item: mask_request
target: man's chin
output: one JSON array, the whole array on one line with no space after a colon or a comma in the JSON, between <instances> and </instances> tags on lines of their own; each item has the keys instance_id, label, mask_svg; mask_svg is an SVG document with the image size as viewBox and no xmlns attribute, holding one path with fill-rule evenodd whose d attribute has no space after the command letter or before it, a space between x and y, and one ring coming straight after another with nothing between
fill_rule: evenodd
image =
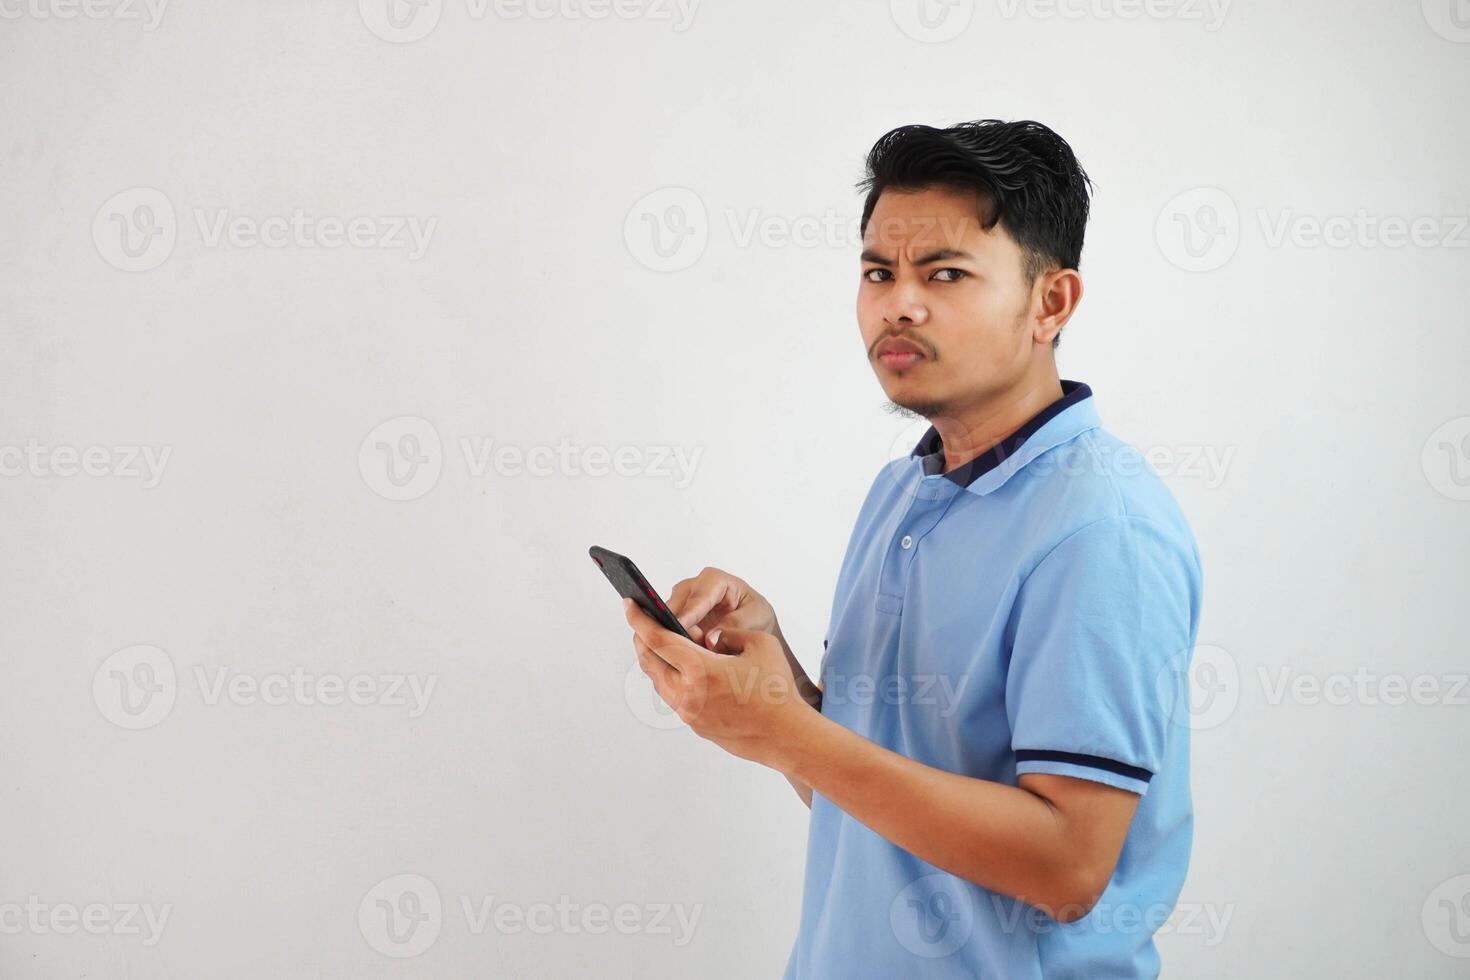
<instances>
[{"instance_id":1,"label":"man's chin","mask_svg":"<svg viewBox=\"0 0 1470 980\"><path fill-rule=\"evenodd\" d=\"M885 403L884 408L887 413L906 419L930 419L945 415L944 406L940 403L911 398L895 399L890 396L889 400Z\"/></svg>"}]
</instances>

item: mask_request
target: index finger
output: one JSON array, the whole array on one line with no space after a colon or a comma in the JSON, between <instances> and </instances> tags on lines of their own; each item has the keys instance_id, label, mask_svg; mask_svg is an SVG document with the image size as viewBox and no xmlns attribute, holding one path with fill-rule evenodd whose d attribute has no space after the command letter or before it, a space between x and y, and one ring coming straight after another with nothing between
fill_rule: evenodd
<instances>
[{"instance_id":1,"label":"index finger","mask_svg":"<svg viewBox=\"0 0 1470 980\"><path fill-rule=\"evenodd\" d=\"M702 575L681 581L673 589L667 604L670 609L685 627L702 622L711 611L730 596L731 584L728 578L723 576L708 576Z\"/></svg>"}]
</instances>

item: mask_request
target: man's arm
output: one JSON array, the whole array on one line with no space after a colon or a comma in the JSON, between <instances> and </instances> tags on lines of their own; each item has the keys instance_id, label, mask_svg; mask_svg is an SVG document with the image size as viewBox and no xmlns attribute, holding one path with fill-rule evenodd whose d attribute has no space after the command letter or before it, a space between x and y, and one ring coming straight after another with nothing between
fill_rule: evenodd
<instances>
[{"instance_id":1,"label":"man's arm","mask_svg":"<svg viewBox=\"0 0 1470 980\"><path fill-rule=\"evenodd\" d=\"M1017 787L941 771L890 751L815 712L805 714L797 739L783 751L779 768L807 799L812 788L881 836L931 864L981 886L1037 906L1060 922L1074 921L1090 910L1110 880L1139 799L1135 793L1088 780L1040 773L1023 774Z\"/></svg>"},{"instance_id":2,"label":"man's arm","mask_svg":"<svg viewBox=\"0 0 1470 980\"><path fill-rule=\"evenodd\" d=\"M1045 773L1022 773L1017 787L935 769L883 748L814 710L803 696L783 646L771 632L726 628L710 639L718 654L663 628L630 600L624 600L625 614L635 633L635 651L661 698L700 736L716 742L731 753L780 771L790 780L818 792L881 836L937 867L989 889L1030 903L1062 922L1075 921L1091 909L1112 875L1140 796L1135 793L1088 780Z\"/></svg>"},{"instance_id":3,"label":"man's arm","mask_svg":"<svg viewBox=\"0 0 1470 980\"><path fill-rule=\"evenodd\" d=\"M819 713L821 709L823 691L820 681L812 682L795 656L777 624L775 634L780 641L783 652L797 684L797 688L803 700ZM810 786L787 773L786 778L809 809L812 804L812 790Z\"/></svg>"}]
</instances>

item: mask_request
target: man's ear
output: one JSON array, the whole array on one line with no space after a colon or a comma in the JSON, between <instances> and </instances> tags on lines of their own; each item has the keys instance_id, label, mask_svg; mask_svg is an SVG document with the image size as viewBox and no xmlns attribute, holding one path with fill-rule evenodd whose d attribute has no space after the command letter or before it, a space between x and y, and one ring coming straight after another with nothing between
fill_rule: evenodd
<instances>
[{"instance_id":1,"label":"man's ear","mask_svg":"<svg viewBox=\"0 0 1470 980\"><path fill-rule=\"evenodd\" d=\"M1073 269L1056 269L1040 277L1037 284L1038 314L1033 323L1033 341L1038 344L1050 345L1074 313L1082 297L1083 283L1079 273Z\"/></svg>"}]
</instances>

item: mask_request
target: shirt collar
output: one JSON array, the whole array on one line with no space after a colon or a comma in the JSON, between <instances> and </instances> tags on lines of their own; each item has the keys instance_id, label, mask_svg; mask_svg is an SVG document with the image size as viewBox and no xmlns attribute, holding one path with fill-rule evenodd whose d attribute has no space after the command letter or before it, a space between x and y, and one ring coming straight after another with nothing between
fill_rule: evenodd
<instances>
[{"instance_id":1,"label":"shirt collar","mask_svg":"<svg viewBox=\"0 0 1470 980\"><path fill-rule=\"evenodd\" d=\"M977 494L984 495L1004 484L1009 477L1037 456L1100 424L1089 385L1078 381L1061 380L1062 397L1048 405L995 446L952 471L943 474L948 480ZM909 455L920 459L922 475L931 476L940 473L944 464L942 440L932 425Z\"/></svg>"}]
</instances>

